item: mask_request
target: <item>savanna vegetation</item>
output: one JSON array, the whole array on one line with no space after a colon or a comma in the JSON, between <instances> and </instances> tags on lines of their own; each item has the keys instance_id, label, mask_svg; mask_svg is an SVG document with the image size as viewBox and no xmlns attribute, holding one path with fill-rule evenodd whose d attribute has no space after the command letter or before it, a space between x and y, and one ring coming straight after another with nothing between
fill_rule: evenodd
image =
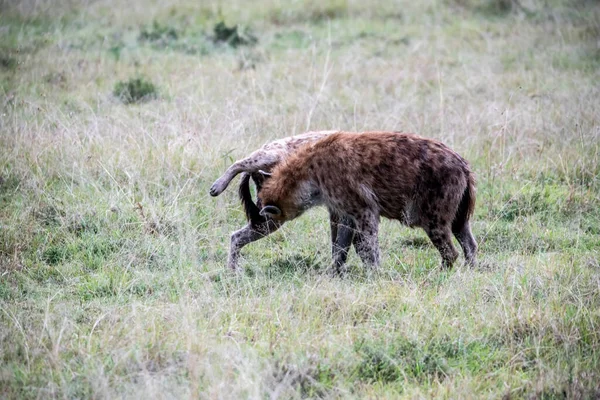
<instances>
[{"instance_id":1,"label":"savanna vegetation","mask_svg":"<svg viewBox=\"0 0 600 400\"><path fill-rule=\"evenodd\" d=\"M530 398L598 398L600 394L600 4L591 0L472 0L376 1L338 0L120 1L0 0L0 398ZM407 131L442 140L470 160L478 179L478 201L472 228L480 245L478 266L440 270L438 254L422 232L385 220L380 235L383 263L379 271L367 271L353 252L348 275L334 278L327 271L330 262L327 212L319 208L288 224L276 234L244 248L243 270L236 274L225 269L229 234L246 223L233 186L217 199L207 195L211 183L235 160L273 139L319 129Z\"/></svg>"}]
</instances>

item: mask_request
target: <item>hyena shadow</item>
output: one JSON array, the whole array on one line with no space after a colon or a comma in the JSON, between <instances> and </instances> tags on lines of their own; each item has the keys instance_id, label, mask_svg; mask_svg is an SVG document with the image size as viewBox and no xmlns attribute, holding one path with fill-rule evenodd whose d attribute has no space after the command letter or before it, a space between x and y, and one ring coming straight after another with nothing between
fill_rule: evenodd
<instances>
[{"instance_id":1,"label":"hyena shadow","mask_svg":"<svg viewBox=\"0 0 600 400\"><path fill-rule=\"evenodd\" d=\"M280 257L257 269L264 271L264 276L272 279L274 278L287 279L295 277L305 277L313 275L319 278L338 278L343 280L352 282L354 281L361 282L381 276L386 276L382 270L364 269L358 257L351 259L345 267L344 273L340 274L338 270L333 267L326 257L321 256L315 257L300 253L296 253L286 257Z\"/></svg>"},{"instance_id":2,"label":"hyena shadow","mask_svg":"<svg viewBox=\"0 0 600 400\"><path fill-rule=\"evenodd\" d=\"M402 238L396 243L403 248L424 249L429 248L433 249L435 248L428 238L415 236L415 237Z\"/></svg>"},{"instance_id":3,"label":"hyena shadow","mask_svg":"<svg viewBox=\"0 0 600 400\"><path fill-rule=\"evenodd\" d=\"M328 264L326 258L320 254L295 253L288 256L277 258L268 262L264 269L265 274L270 278L281 277L286 277L302 275L306 275L315 272L320 273L328 268Z\"/></svg>"},{"instance_id":4,"label":"hyena shadow","mask_svg":"<svg viewBox=\"0 0 600 400\"><path fill-rule=\"evenodd\" d=\"M288 279L296 277L306 277L312 275L322 278L326 276L352 281L363 281L381 275L379 270L365 269L360 262L360 258L356 255L352 255L346 266L343 274L339 274L339 271L330 264L328 252L317 251L316 253L298 252L283 256L280 256L263 264L252 267L246 265L244 269L246 275L255 276L260 270L260 274L270 279Z\"/></svg>"}]
</instances>

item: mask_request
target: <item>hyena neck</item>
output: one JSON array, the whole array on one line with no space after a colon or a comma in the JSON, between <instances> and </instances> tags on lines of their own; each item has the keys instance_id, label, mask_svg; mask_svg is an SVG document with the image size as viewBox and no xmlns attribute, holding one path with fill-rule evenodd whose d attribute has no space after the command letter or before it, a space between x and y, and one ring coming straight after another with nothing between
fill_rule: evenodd
<instances>
[{"instance_id":1,"label":"hyena neck","mask_svg":"<svg viewBox=\"0 0 600 400\"><path fill-rule=\"evenodd\" d=\"M322 192L316 182L311 179L306 179L298 183L295 194L296 203L301 211L305 211L313 207L321 205L323 203L323 199Z\"/></svg>"}]
</instances>

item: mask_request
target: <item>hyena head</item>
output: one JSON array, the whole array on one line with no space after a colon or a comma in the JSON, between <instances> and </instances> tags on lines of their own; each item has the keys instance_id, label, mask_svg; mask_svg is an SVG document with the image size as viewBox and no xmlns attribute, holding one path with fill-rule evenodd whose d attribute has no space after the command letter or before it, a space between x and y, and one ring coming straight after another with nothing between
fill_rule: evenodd
<instances>
[{"instance_id":1,"label":"hyena head","mask_svg":"<svg viewBox=\"0 0 600 400\"><path fill-rule=\"evenodd\" d=\"M318 204L321 198L320 191L316 185L309 179L301 175L293 173L288 174L280 168L276 168L259 192L258 197L260 203L263 207L260 212L261 215L281 222L288 221L298 217L308 209Z\"/></svg>"}]
</instances>

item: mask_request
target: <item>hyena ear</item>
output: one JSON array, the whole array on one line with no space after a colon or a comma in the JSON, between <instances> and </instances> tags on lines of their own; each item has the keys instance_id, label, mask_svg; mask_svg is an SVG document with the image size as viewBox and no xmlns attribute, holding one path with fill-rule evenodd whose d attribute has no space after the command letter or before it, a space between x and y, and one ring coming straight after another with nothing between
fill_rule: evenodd
<instances>
[{"instance_id":1,"label":"hyena ear","mask_svg":"<svg viewBox=\"0 0 600 400\"><path fill-rule=\"evenodd\" d=\"M272 173L267 172L263 170L260 170L257 172L266 177L268 177L272 176Z\"/></svg>"},{"instance_id":2,"label":"hyena ear","mask_svg":"<svg viewBox=\"0 0 600 400\"><path fill-rule=\"evenodd\" d=\"M265 206L260 212L261 217L262 216L269 217L274 217L279 216L281 215L281 211L278 207L270 205L267 206Z\"/></svg>"}]
</instances>

